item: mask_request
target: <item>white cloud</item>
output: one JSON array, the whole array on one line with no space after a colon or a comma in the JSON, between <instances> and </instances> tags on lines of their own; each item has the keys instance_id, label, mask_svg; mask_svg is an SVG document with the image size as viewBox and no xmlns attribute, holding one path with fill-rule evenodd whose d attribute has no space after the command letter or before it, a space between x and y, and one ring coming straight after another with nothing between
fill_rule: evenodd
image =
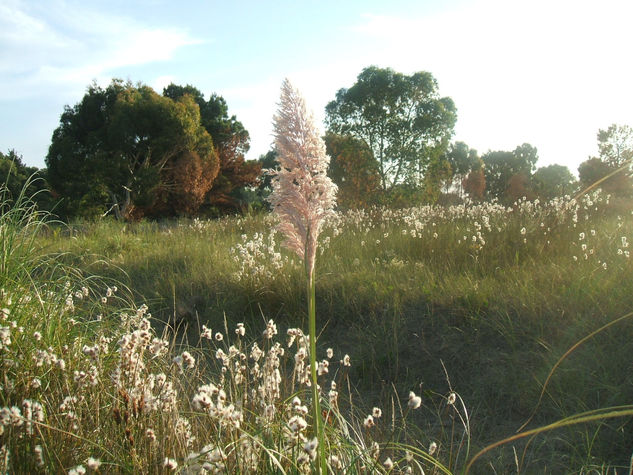
<instances>
[{"instance_id":1,"label":"white cloud","mask_svg":"<svg viewBox=\"0 0 633 475\"><path fill-rule=\"evenodd\" d=\"M441 93L453 97L458 108L457 138L484 152L490 149L511 149L523 142L529 142L538 147L542 165L555 162L566 164L573 170L594 151L596 131L614 122L633 124L633 69L629 60L629 20L633 15L633 3L608 0L602 2L533 0L529 2L511 2L496 0L482 0L422 18L368 15L351 29L360 35L377 40L371 52L371 63L380 63L406 73L427 69L438 79Z\"/></svg>"},{"instance_id":2,"label":"white cloud","mask_svg":"<svg viewBox=\"0 0 633 475\"><path fill-rule=\"evenodd\" d=\"M13 0L0 6L0 59L0 99L14 99L18 96L25 97L51 92L49 88L80 91L94 79L101 80L110 77L121 68L168 60L174 57L177 51L185 46L200 43L185 31L177 28L149 27L131 18L116 16L75 4L71 5L63 1L47 2L47 8L43 9L17 0Z\"/></svg>"}]
</instances>

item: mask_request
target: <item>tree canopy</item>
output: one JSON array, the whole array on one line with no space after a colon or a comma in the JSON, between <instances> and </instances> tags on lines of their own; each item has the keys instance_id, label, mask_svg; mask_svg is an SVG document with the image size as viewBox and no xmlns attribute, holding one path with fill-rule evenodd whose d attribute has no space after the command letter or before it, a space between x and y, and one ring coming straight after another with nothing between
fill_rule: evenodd
<instances>
[{"instance_id":1,"label":"tree canopy","mask_svg":"<svg viewBox=\"0 0 633 475\"><path fill-rule=\"evenodd\" d=\"M331 158L328 171L330 177L338 187L338 206L342 208L357 208L375 204L377 200L377 194L380 190L380 176L377 169L376 163L370 150L364 142L349 135L339 135L331 133L327 133L324 139L327 153Z\"/></svg>"},{"instance_id":2,"label":"tree canopy","mask_svg":"<svg viewBox=\"0 0 633 475\"><path fill-rule=\"evenodd\" d=\"M510 201L530 194L529 187L529 182L538 158L537 149L530 144L524 143L513 151L490 151L482 156L484 166L486 193L489 198L495 198L502 201Z\"/></svg>"},{"instance_id":3,"label":"tree canopy","mask_svg":"<svg viewBox=\"0 0 633 475\"><path fill-rule=\"evenodd\" d=\"M577 186L576 180L568 168L568 167L556 164L542 167L537 169L532 178L534 189L538 196L546 200L574 193Z\"/></svg>"},{"instance_id":4,"label":"tree canopy","mask_svg":"<svg viewBox=\"0 0 633 475\"><path fill-rule=\"evenodd\" d=\"M236 116L228 116L228 107L226 101L220 96L212 94L207 102L200 90L190 85L180 86L172 83L164 89L163 95L176 101L189 94L198 105L200 110L201 124L212 137L216 153L219 159L219 173L206 197L207 204L224 210L235 209L241 205L237 191L245 187L255 186L261 171L261 167L258 162L245 160L245 155L250 147L250 135Z\"/></svg>"},{"instance_id":5,"label":"tree canopy","mask_svg":"<svg viewBox=\"0 0 633 475\"><path fill-rule=\"evenodd\" d=\"M46 160L49 182L54 192L63 199L61 210L65 216L78 215L93 216L110 212L127 218L158 214L182 214L196 211L219 171L219 163L210 134L200 124L199 107L191 96L185 95L175 100L160 95L147 86L114 80L106 89L91 84L80 103L71 108L67 106L54 133Z\"/></svg>"},{"instance_id":6,"label":"tree canopy","mask_svg":"<svg viewBox=\"0 0 633 475\"><path fill-rule=\"evenodd\" d=\"M581 188L585 189L595 186L599 182L598 186L606 192L622 196L633 196L633 179L631 171L633 167L633 129L626 125L613 124L605 130L600 129L597 136L599 156L590 158L581 164L578 169ZM607 180L599 181L608 176Z\"/></svg>"},{"instance_id":7,"label":"tree canopy","mask_svg":"<svg viewBox=\"0 0 633 475\"><path fill-rule=\"evenodd\" d=\"M26 166L21 155L18 154L15 150L11 149L5 153L0 152L0 184L5 188L4 192L3 201L10 203L14 202L23 193L25 198L33 199L40 208L49 209L52 205L51 197L47 190L45 170L39 170L38 168Z\"/></svg>"},{"instance_id":8,"label":"tree canopy","mask_svg":"<svg viewBox=\"0 0 633 475\"><path fill-rule=\"evenodd\" d=\"M605 130L600 129L597 135L599 154L600 159L613 168L618 168L633 160L633 130L630 126L613 124Z\"/></svg>"},{"instance_id":9,"label":"tree canopy","mask_svg":"<svg viewBox=\"0 0 633 475\"><path fill-rule=\"evenodd\" d=\"M326 106L326 119L329 130L334 133L344 135L349 134L365 142L373 154L381 181L381 188L386 191L401 183L420 185L427 166L434 156L439 156L446 150L456 121L456 108L451 98L439 96L437 82L430 72L418 72L408 76L390 69L372 66L363 70L352 87L340 89L336 95L336 99Z\"/></svg>"}]
</instances>

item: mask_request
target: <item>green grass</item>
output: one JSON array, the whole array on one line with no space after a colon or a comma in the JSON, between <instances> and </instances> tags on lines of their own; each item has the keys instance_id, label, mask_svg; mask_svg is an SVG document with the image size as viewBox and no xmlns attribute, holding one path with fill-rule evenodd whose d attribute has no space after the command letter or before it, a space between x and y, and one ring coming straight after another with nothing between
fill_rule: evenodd
<instances>
[{"instance_id":1,"label":"green grass","mask_svg":"<svg viewBox=\"0 0 633 475\"><path fill-rule=\"evenodd\" d=\"M357 435L347 443L349 470L369 469L359 447L373 439L382 442L381 464L389 453L395 463L406 443L425 453L431 442L439 443L438 460L449 470L459 473L473 454L487 445L512 435L533 413L546 380L544 395L528 430L586 411L629 404L633 399L631 363L633 321L627 319L603 331L568 355L548 381L549 370L570 347L597 328L633 310L633 294L630 289L632 261L625 256L621 238L633 239L631 208L618 203L617 212L600 197L585 197L582 202L541 205L520 202L512 210L490 205L446 209L419 208L399 211L380 209L343 215L324 232L325 244L317 257L316 286L319 353L332 346L337 361L346 353L352 358L351 368L335 365L331 376L339 382L341 412ZM95 320L97 314L111 311L98 300L108 284L130 289L129 306L148 303L157 332L165 330L173 353L191 345L198 361L195 376L183 378L164 359L151 364L166 364L183 393L191 394L199 382L217 370L213 344L199 341L202 324L228 335L239 321L245 323L248 335L258 335L272 317L283 335L287 327L307 328L305 284L301 265L279 246L279 235L272 249L266 246L274 221L261 215L215 221L123 224L112 221L74 224L68 227L53 225L34 234L39 251L28 255L55 255L53 268L81 270L75 275L101 275L101 289L90 291L96 302L82 302L85 319L66 335L63 315L47 327L49 344L59 350L73 338L90 340L107 332L122 333L113 319ZM507 473L517 469L550 473L621 470L629 464L633 439L630 416L560 428L490 450L472 467L476 473ZM189 449L167 442L145 462L139 462L145 446L139 447L135 455L126 454L125 430L109 421L100 436L82 434L87 440L97 440L98 456L115 464L112 471L161 470L162 457L169 451L182 464ZM50 470L66 469L89 456L89 444L76 442L72 451L57 444L50 449L60 459L49 463ZM371 433L362 428L362 420L374 405L386 412ZM406 411L409 390L423 394L423 409ZM256 232L265 238L245 255L234 251L252 240ZM455 391L464 399L464 408L445 404L449 392ZM248 418L249 434L261 436L261 427ZM243 263L252 257L254 266L238 278ZM212 437L192 421L200 441ZM274 440L265 440L266 450L281 446ZM143 426L139 421L132 429L138 439ZM281 253L278 269L271 265L276 252ZM292 387L285 379L284 395L292 394ZM469 432L465 433L463 420L468 412ZM104 408L110 419L114 402ZM25 328L32 312L24 310ZM174 421L161 420L165 431ZM54 388L63 394L62 380ZM341 435L333 430L328 441ZM182 401L178 408L191 411ZM473 445L466 455L466 441ZM113 355L107 364L117 364ZM120 404L120 395L110 394Z\"/></svg>"}]
</instances>

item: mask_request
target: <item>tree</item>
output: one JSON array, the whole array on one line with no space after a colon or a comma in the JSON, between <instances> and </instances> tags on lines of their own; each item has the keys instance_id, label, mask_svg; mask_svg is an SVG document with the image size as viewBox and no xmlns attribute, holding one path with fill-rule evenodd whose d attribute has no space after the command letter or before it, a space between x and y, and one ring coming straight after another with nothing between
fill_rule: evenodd
<instances>
[{"instance_id":1,"label":"tree","mask_svg":"<svg viewBox=\"0 0 633 475\"><path fill-rule=\"evenodd\" d=\"M380 191L380 176L377 169L376 163L370 150L364 142L349 135L342 135L327 133L324 139L327 153L331 158L328 170L328 175L338 187L338 205L342 208L355 208L364 207L377 202L377 196Z\"/></svg>"},{"instance_id":2,"label":"tree","mask_svg":"<svg viewBox=\"0 0 633 475\"><path fill-rule=\"evenodd\" d=\"M537 197L531 188L528 176L522 173L518 173L511 176L508 181L504 196L507 201L514 202L523 198L530 200L533 200Z\"/></svg>"},{"instance_id":3,"label":"tree","mask_svg":"<svg viewBox=\"0 0 633 475\"><path fill-rule=\"evenodd\" d=\"M0 151L0 185L6 189L3 198L7 204L12 203L23 193L26 198L33 199L40 209L51 210L53 203L52 197L47 189L45 170L40 170L35 167L29 167L24 164L22 156L12 149L5 154Z\"/></svg>"},{"instance_id":4,"label":"tree","mask_svg":"<svg viewBox=\"0 0 633 475\"><path fill-rule=\"evenodd\" d=\"M200 90L190 85L180 86L172 83L164 89L163 95L175 100L189 94L199 106L202 125L212 137L216 153L219 159L220 170L206 198L209 205L225 210L236 209L240 207L239 196L239 190L248 187L255 186L262 169L256 161L245 161L245 155L250 147L250 137L248 132L234 115L229 117L226 101L220 95L212 94L207 102Z\"/></svg>"},{"instance_id":5,"label":"tree","mask_svg":"<svg viewBox=\"0 0 633 475\"><path fill-rule=\"evenodd\" d=\"M614 174L599 184L598 187L603 189L605 192L625 196L629 196L632 191L632 187L631 178L625 173L615 171L619 169L611 166L607 163L598 158L594 157L587 160L579 165L578 171L581 190L585 190L595 185L604 178L613 173Z\"/></svg>"},{"instance_id":6,"label":"tree","mask_svg":"<svg viewBox=\"0 0 633 475\"><path fill-rule=\"evenodd\" d=\"M463 180L462 184L464 192L468 194L470 198L476 201L480 201L483 199L486 187L486 179L484 171L485 166L483 160L479 159L477 163L472 168L467 177Z\"/></svg>"},{"instance_id":7,"label":"tree","mask_svg":"<svg viewBox=\"0 0 633 475\"><path fill-rule=\"evenodd\" d=\"M474 167L477 167L479 163L479 157L477 152L475 149L471 149L466 143L460 141L450 144L446 154L446 158L451 167L454 180L457 184L460 197L463 193L462 184L464 180Z\"/></svg>"},{"instance_id":8,"label":"tree","mask_svg":"<svg viewBox=\"0 0 633 475\"><path fill-rule=\"evenodd\" d=\"M576 180L568 168L568 167L556 164L538 168L532 177L532 181L536 192L541 199L549 200L556 197L559 197L573 193L577 185Z\"/></svg>"},{"instance_id":9,"label":"tree","mask_svg":"<svg viewBox=\"0 0 633 475\"><path fill-rule=\"evenodd\" d=\"M46 160L51 188L64 199L62 211L66 216L81 215L88 217L111 212L120 217L137 218L146 215L155 215L161 210L179 214L193 211L197 207L191 203L178 207L178 200L170 200L174 194L182 193L181 183L174 179L176 167L188 161L199 161L197 185L209 186L217 175L219 166L211 137L200 124L199 108L190 96L184 96L176 101L159 95L149 87L115 80L105 89L94 84L89 87L82 101L71 108L67 106L60 120L60 126L55 130Z\"/></svg>"},{"instance_id":10,"label":"tree","mask_svg":"<svg viewBox=\"0 0 633 475\"><path fill-rule=\"evenodd\" d=\"M446 157L442 156L433 157L428 165L423 179L422 188L422 200L424 203L435 204L438 200L440 198L442 186L450 182L453 176L452 168Z\"/></svg>"},{"instance_id":11,"label":"tree","mask_svg":"<svg viewBox=\"0 0 633 475\"><path fill-rule=\"evenodd\" d=\"M599 152L599 158L611 167L615 169L621 167L626 163L630 163L633 159L633 129L626 125L622 125L612 124L607 130L599 130L597 135Z\"/></svg>"},{"instance_id":12,"label":"tree","mask_svg":"<svg viewBox=\"0 0 633 475\"><path fill-rule=\"evenodd\" d=\"M538 159L537 149L529 144L526 143L517 147L513 152L503 151L494 151L483 154L482 159L485 165L485 174L487 193L488 197L505 201L509 200L513 202L515 193L520 182L527 192L532 173L535 169L535 165ZM514 178L510 195L506 193L509 189L510 181L515 175L522 175L526 178L522 180Z\"/></svg>"},{"instance_id":13,"label":"tree","mask_svg":"<svg viewBox=\"0 0 633 475\"><path fill-rule=\"evenodd\" d=\"M385 69L372 66L365 69L358 75L356 83L349 89L339 89L335 100L326 105L326 121L331 132L343 135L349 134L365 142L377 162L383 190L388 191L394 186L407 181L419 184L427 166L434 154L445 151L456 121L456 108L451 98L439 96L437 82L429 72L419 72L406 76L389 68Z\"/></svg>"}]
</instances>

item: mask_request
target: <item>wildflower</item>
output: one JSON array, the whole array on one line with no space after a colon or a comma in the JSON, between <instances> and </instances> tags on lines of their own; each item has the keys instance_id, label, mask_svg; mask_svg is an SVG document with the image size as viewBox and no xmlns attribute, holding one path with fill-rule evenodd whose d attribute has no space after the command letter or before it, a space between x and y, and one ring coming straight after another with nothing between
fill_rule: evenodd
<instances>
[{"instance_id":1,"label":"wildflower","mask_svg":"<svg viewBox=\"0 0 633 475\"><path fill-rule=\"evenodd\" d=\"M453 405L456 401L456 394L455 392L451 392L448 397L447 402L449 405Z\"/></svg>"},{"instance_id":2,"label":"wildflower","mask_svg":"<svg viewBox=\"0 0 633 475\"><path fill-rule=\"evenodd\" d=\"M33 336L36 341L40 341L42 338L42 334L38 331L37 331L33 333Z\"/></svg>"},{"instance_id":3,"label":"wildflower","mask_svg":"<svg viewBox=\"0 0 633 475\"><path fill-rule=\"evenodd\" d=\"M376 407L375 406L372 410L372 416L375 418L379 418L382 416L382 412L380 408Z\"/></svg>"},{"instance_id":4,"label":"wildflower","mask_svg":"<svg viewBox=\"0 0 633 475\"><path fill-rule=\"evenodd\" d=\"M339 457L333 454L329 456L329 461L330 465L333 469L340 470L343 468L342 462L340 461Z\"/></svg>"},{"instance_id":5,"label":"wildflower","mask_svg":"<svg viewBox=\"0 0 633 475\"><path fill-rule=\"evenodd\" d=\"M223 336L222 333L218 332L215 335L215 340L218 341L218 342L223 340Z\"/></svg>"},{"instance_id":6,"label":"wildflower","mask_svg":"<svg viewBox=\"0 0 633 475\"><path fill-rule=\"evenodd\" d=\"M366 428L370 428L374 426L375 425L374 420L375 419L371 416L373 415L369 415L364 419L363 424L365 427Z\"/></svg>"},{"instance_id":7,"label":"wildflower","mask_svg":"<svg viewBox=\"0 0 633 475\"><path fill-rule=\"evenodd\" d=\"M175 470L178 466L178 462L177 464L176 460L165 457L163 464L163 466L169 470Z\"/></svg>"},{"instance_id":8,"label":"wildflower","mask_svg":"<svg viewBox=\"0 0 633 475\"><path fill-rule=\"evenodd\" d=\"M408 401L408 405L409 409L416 409L420 407L421 403L421 399L420 397L415 395L415 394L412 390L409 394Z\"/></svg>"},{"instance_id":9,"label":"wildflower","mask_svg":"<svg viewBox=\"0 0 633 475\"><path fill-rule=\"evenodd\" d=\"M344 365L342 366L347 366L347 367L351 366L350 358L348 354L345 354L343 358L343 360L341 360L341 363Z\"/></svg>"},{"instance_id":10,"label":"wildflower","mask_svg":"<svg viewBox=\"0 0 633 475\"><path fill-rule=\"evenodd\" d=\"M312 460L314 460L316 456L316 449L318 445L318 440L316 437L304 443L304 450L309 456Z\"/></svg>"},{"instance_id":11,"label":"wildflower","mask_svg":"<svg viewBox=\"0 0 633 475\"><path fill-rule=\"evenodd\" d=\"M213 337L212 332L210 328L206 327L206 325L202 325L202 327L201 338L205 338L209 340L211 340Z\"/></svg>"},{"instance_id":12,"label":"wildflower","mask_svg":"<svg viewBox=\"0 0 633 475\"><path fill-rule=\"evenodd\" d=\"M326 355L328 359L331 359L333 357L334 353L332 348L328 348L326 351Z\"/></svg>"},{"instance_id":13,"label":"wildflower","mask_svg":"<svg viewBox=\"0 0 633 475\"><path fill-rule=\"evenodd\" d=\"M244 336L245 334L245 328L243 323L238 323L235 332L238 336Z\"/></svg>"},{"instance_id":14,"label":"wildflower","mask_svg":"<svg viewBox=\"0 0 633 475\"><path fill-rule=\"evenodd\" d=\"M277 335L277 329L276 325L272 319L270 319L267 325L267 328L264 330L263 335L268 339L272 339L274 335Z\"/></svg>"},{"instance_id":15,"label":"wildflower","mask_svg":"<svg viewBox=\"0 0 633 475\"><path fill-rule=\"evenodd\" d=\"M146 437L152 442L156 441L156 436L154 431L150 428L148 428L145 433Z\"/></svg>"},{"instance_id":16,"label":"wildflower","mask_svg":"<svg viewBox=\"0 0 633 475\"><path fill-rule=\"evenodd\" d=\"M429 446L429 447L428 451L429 455L433 455L437 449L437 444L436 442L432 442Z\"/></svg>"},{"instance_id":17,"label":"wildflower","mask_svg":"<svg viewBox=\"0 0 633 475\"><path fill-rule=\"evenodd\" d=\"M307 422L300 416L294 416L289 420L288 425L292 431L296 433L299 432L304 431L307 426Z\"/></svg>"},{"instance_id":18,"label":"wildflower","mask_svg":"<svg viewBox=\"0 0 633 475\"><path fill-rule=\"evenodd\" d=\"M86 465L92 470L97 471L101 465L101 461L92 457L89 457L86 462Z\"/></svg>"},{"instance_id":19,"label":"wildflower","mask_svg":"<svg viewBox=\"0 0 633 475\"><path fill-rule=\"evenodd\" d=\"M393 463L390 457L389 457L383 462L383 466L387 469L385 470L391 470L393 467Z\"/></svg>"},{"instance_id":20,"label":"wildflower","mask_svg":"<svg viewBox=\"0 0 633 475\"><path fill-rule=\"evenodd\" d=\"M181 356L183 361L183 364L189 369L190 369L194 368L196 359L187 351L184 351Z\"/></svg>"},{"instance_id":21,"label":"wildflower","mask_svg":"<svg viewBox=\"0 0 633 475\"><path fill-rule=\"evenodd\" d=\"M68 475L82 475L86 473L86 469L82 466L84 465L79 465L69 470Z\"/></svg>"},{"instance_id":22,"label":"wildflower","mask_svg":"<svg viewBox=\"0 0 633 475\"><path fill-rule=\"evenodd\" d=\"M37 445L34 447L34 451L36 459L36 463L38 467L44 467L43 450L41 446L42 445Z\"/></svg>"}]
</instances>

